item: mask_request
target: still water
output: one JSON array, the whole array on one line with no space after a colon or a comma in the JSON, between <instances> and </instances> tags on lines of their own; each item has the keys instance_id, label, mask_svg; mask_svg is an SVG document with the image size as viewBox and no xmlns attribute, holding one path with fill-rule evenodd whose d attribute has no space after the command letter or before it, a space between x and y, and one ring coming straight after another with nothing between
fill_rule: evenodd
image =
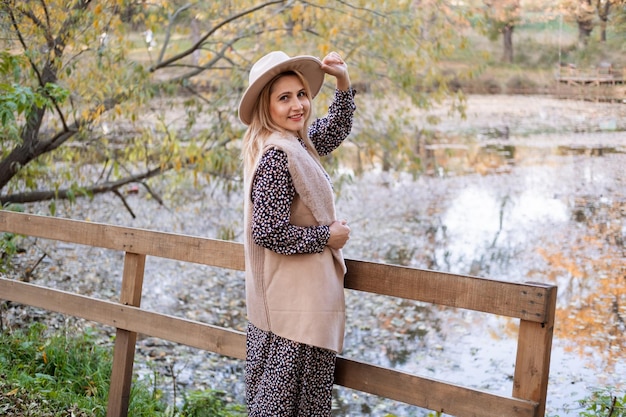
<instances>
[{"instance_id":1,"label":"still water","mask_svg":"<svg viewBox=\"0 0 626 417\"><path fill-rule=\"evenodd\" d=\"M554 283L559 286L558 310L546 416L578 416L578 401L600 386L615 386L623 392L626 382L626 356L624 334L626 330L626 268L624 240L626 236L626 132L616 130L624 124L623 106L607 112L603 103L577 103L583 111L565 115L557 100L538 99L533 113L533 97L519 98L529 106L521 114L527 121L517 121L508 113L508 123L519 128L507 131L507 136L476 134L476 140L459 146L432 145L433 174L417 180L374 170L343 190L339 205L353 230L346 256L513 281L536 281ZM388 302L373 297L368 305L361 294L348 297L360 307L352 312L347 341L349 355L426 376L507 395L511 393L515 357L516 323L507 319L407 302ZM413 409L379 404L366 408L371 415L427 415ZM553 126L550 133L528 131L533 119L576 120L575 125ZM354 398L339 402L344 407L337 415L360 415L348 403L360 396L353 393ZM495 132L484 125L477 132Z\"/></svg>"}]
</instances>

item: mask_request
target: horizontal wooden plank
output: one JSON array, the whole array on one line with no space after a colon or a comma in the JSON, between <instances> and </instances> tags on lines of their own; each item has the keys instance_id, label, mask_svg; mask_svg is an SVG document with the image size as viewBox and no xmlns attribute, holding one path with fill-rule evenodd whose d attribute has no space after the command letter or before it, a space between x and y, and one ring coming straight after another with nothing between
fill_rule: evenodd
<instances>
[{"instance_id":1,"label":"horizontal wooden plank","mask_svg":"<svg viewBox=\"0 0 626 417\"><path fill-rule=\"evenodd\" d=\"M33 284L0 278L0 298L56 312L147 335L240 359L245 359L245 333L148 311L135 307L43 287ZM438 381L345 358L338 357L335 383L340 385L414 405L455 415L490 417L532 417L536 406L533 402L499 396Z\"/></svg>"},{"instance_id":2,"label":"horizontal wooden plank","mask_svg":"<svg viewBox=\"0 0 626 417\"><path fill-rule=\"evenodd\" d=\"M345 288L421 301L442 305L467 309L523 319L534 322L545 322L549 312L549 293L557 289L553 285L533 283L516 283L462 275L361 261L346 260L348 271L345 281Z\"/></svg>"},{"instance_id":3,"label":"horizontal wooden plank","mask_svg":"<svg viewBox=\"0 0 626 417\"><path fill-rule=\"evenodd\" d=\"M335 383L357 390L388 398L454 416L481 417L532 417L536 416L537 403L520 399L500 396L482 391L459 386L427 378L417 376L341 357L337 361L335 376Z\"/></svg>"},{"instance_id":4,"label":"horizontal wooden plank","mask_svg":"<svg viewBox=\"0 0 626 417\"><path fill-rule=\"evenodd\" d=\"M97 223L5 211L0 210L0 230L13 233L116 250L148 255L220 267L238 270L244 270L244 259L242 245L238 243L198 237Z\"/></svg>"},{"instance_id":5,"label":"horizontal wooden plank","mask_svg":"<svg viewBox=\"0 0 626 417\"><path fill-rule=\"evenodd\" d=\"M143 310L137 307L128 306L113 302L93 298L22 282L0 278L0 298L64 314L81 318L113 327L160 338L193 347L240 359L245 359L245 334L237 331L158 313Z\"/></svg>"},{"instance_id":6,"label":"horizontal wooden plank","mask_svg":"<svg viewBox=\"0 0 626 417\"><path fill-rule=\"evenodd\" d=\"M549 292L557 290L555 286L546 284L517 283L466 276L379 263L346 259L348 270L345 282L346 288L496 314L542 323L547 320ZM244 270L243 244L239 243L117 226L9 212L0 210L0 230L45 238L198 263L238 270Z\"/></svg>"}]
</instances>

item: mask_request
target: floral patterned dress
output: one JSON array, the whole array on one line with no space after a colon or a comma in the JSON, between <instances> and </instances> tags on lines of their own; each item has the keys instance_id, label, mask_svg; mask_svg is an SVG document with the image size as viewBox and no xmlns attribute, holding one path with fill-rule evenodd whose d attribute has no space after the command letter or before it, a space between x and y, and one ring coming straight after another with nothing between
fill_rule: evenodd
<instances>
[{"instance_id":1,"label":"floral patterned dress","mask_svg":"<svg viewBox=\"0 0 626 417\"><path fill-rule=\"evenodd\" d=\"M246 390L246 399L249 417L329 417L331 412L332 393L336 353L325 349L296 342L259 329L249 322L247 331ZM252 236L256 244L284 255L322 252L330 236L330 225L301 227L290 224L290 210L296 192L288 168L287 156L282 150L269 149L262 155L255 174L251 196L253 205ZM351 131L354 110L354 90L344 91L336 90L327 115L314 121L309 128L309 136L320 156L327 155L339 146Z\"/></svg>"}]
</instances>

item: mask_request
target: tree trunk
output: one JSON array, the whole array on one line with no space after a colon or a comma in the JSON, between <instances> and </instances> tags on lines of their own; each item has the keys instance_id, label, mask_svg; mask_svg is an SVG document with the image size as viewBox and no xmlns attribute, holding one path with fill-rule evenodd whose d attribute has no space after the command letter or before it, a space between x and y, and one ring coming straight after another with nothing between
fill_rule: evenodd
<instances>
[{"instance_id":1,"label":"tree trunk","mask_svg":"<svg viewBox=\"0 0 626 417\"><path fill-rule=\"evenodd\" d=\"M580 44L583 45L587 45L589 39L591 35L593 27L589 22L579 21L578 23L579 35L578 39Z\"/></svg>"},{"instance_id":2,"label":"tree trunk","mask_svg":"<svg viewBox=\"0 0 626 417\"><path fill-rule=\"evenodd\" d=\"M576 18L578 26L579 31L579 35L578 39L581 46L586 46L590 37L594 26L593 22L595 15L594 7L591 0L581 0L578 6L576 13Z\"/></svg>"},{"instance_id":3,"label":"tree trunk","mask_svg":"<svg viewBox=\"0 0 626 417\"><path fill-rule=\"evenodd\" d=\"M600 25L601 29L601 33L600 37L602 42L606 42L606 34L607 22L603 20L602 19Z\"/></svg>"},{"instance_id":4,"label":"tree trunk","mask_svg":"<svg viewBox=\"0 0 626 417\"><path fill-rule=\"evenodd\" d=\"M611 3L610 1L606 1L604 5L598 0L596 5L598 16L600 20L601 34L601 41L606 43L606 30L608 22Z\"/></svg>"},{"instance_id":5,"label":"tree trunk","mask_svg":"<svg viewBox=\"0 0 626 417\"><path fill-rule=\"evenodd\" d=\"M0 162L0 190L4 188L13 177L25 166L41 155L41 147L42 143L39 140L39 133L46 109L33 105L26 116L26 121L24 129L21 133L22 143L16 147L4 158ZM43 85L48 82L55 83L56 77L43 78ZM44 77L50 72L44 71Z\"/></svg>"},{"instance_id":6,"label":"tree trunk","mask_svg":"<svg viewBox=\"0 0 626 417\"><path fill-rule=\"evenodd\" d=\"M198 19L192 18L190 23L191 33L192 42L195 44L199 42L200 38L200 33ZM192 54L193 65L199 66L200 56L200 50L196 49Z\"/></svg>"},{"instance_id":7,"label":"tree trunk","mask_svg":"<svg viewBox=\"0 0 626 417\"><path fill-rule=\"evenodd\" d=\"M503 29L503 53L502 62L513 63L513 37L514 25L507 24Z\"/></svg>"}]
</instances>

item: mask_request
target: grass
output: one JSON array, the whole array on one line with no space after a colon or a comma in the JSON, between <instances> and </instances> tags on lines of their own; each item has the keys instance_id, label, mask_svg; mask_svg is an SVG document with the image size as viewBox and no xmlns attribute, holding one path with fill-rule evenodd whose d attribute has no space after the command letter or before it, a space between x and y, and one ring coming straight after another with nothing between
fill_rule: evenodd
<instances>
[{"instance_id":1,"label":"grass","mask_svg":"<svg viewBox=\"0 0 626 417\"><path fill-rule=\"evenodd\" d=\"M0 415L8 417L67 417L105 416L106 412L112 360L112 346L99 343L97 334L88 330L82 334L63 332L48 333L46 326L36 322L28 328L0 334ZM164 417L237 417L246 415L244 407L227 403L220 392L208 391L184 393L184 403L180 409L164 402L157 386L134 380L129 407L129 416Z\"/></svg>"},{"instance_id":2,"label":"grass","mask_svg":"<svg viewBox=\"0 0 626 417\"><path fill-rule=\"evenodd\" d=\"M112 359L112 347L99 342L97 333L88 330L80 335L75 332L70 335L68 330L49 332L45 325L35 322L29 328L0 333L0 415L7 417L80 417L105 416ZM246 415L244 406L227 402L220 391L196 391L183 393L183 405L179 408L165 403L157 386L134 380L128 416L135 417L242 417ZM607 387L596 390L577 402L578 417L626 417L626 392ZM432 412L429 416L442 415Z\"/></svg>"}]
</instances>

